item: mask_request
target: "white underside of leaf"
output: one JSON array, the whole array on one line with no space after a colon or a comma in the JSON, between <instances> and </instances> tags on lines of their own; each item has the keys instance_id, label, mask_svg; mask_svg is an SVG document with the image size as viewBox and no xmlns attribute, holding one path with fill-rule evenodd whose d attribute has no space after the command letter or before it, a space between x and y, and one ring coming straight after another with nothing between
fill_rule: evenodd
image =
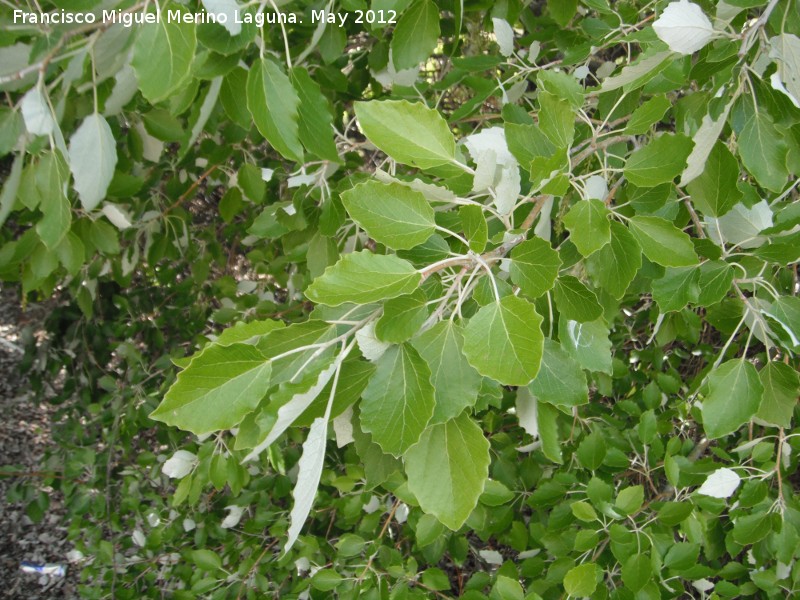
<instances>
[{"instance_id":1,"label":"white underside of leaf","mask_svg":"<svg viewBox=\"0 0 800 600\"><path fill-rule=\"evenodd\" d=\"M702 174L707 160L714 145L719 137L726 122L729 111L732 105L732 102L725 107L723 111L715 121L709 115L705 115L702 120L701 125L696 132L693 138L694 146L687 160L687 165L683 172L681 177L680 186L684 186Z\"/></svg>"},{"instance_id":2,"label":"white underside of leaf","mask_svg":"<svg viewBox=\"0 0 800 600\"><path fill-rule=\"evenodd\" d=\"M727 498L731 496L739 486L741 479L735 471L727 468L720 468L709 475L701 486L697 491L697 493L716 498Z\"/></svg>"},{"instance_id":3,"label":"white underside of leaf","mask_svg":"<svg viewBox=\"0 0 800 600\"><path fill-rule=\"evenodd\" d=\"M390 344L378 340L375 334L375 322L373 321L358 330L355 334L355 338L359 348L364 357L373 362L377 361L384 353L389 348Z\"/></svg>"},{"instance_id":4,"label":"white underside of leaf","mask_svg":"<svg viewBox=\"0 0 800 600\"><path fill-rule=\"evenodd\" d=\"M520 425L525 431L536 439L539 435L537 408L538 401L527 388L523 387L518 389L516 401L516 412Z\"/></svg>"},{"instance_id":5,"label":"white underside of leaf","mask_svg":"<svg viewBox=\"0 0 800 600\"><path fill-rule=\"evenodd\" d=\"M104 117L97 113L93 113L86 118L72 136L69 145L69 161L74 180L74 186L85 209L90 212L105 198L108 187L113 177L117 159L116 143L112 132Z\"/></svg>"},{"instance_id":6,"label":"white underside of leaf","mask_svg":"<svg viewBox=\"0 0 800 600\"><path fill-rule=\"evenodd\" d=\"M353 426L352 422L353 412L352 406L351 406L333 420L333 427L336 438L337 447L341 448L350 443L354 442L353 431Z\"/></svg>"},{"instance_id":7,"label":"white underside of leaf","mask_svg":"<svg viewBox=\"0 0 800 600\"><path fill-rule=\"evenodd\" d=\"M696 52L705 46L715 35L712 24L699 5L685 0L681 0L669 4L653 25L656 35L669 46L672 51L687 55Z\"/></svg>"},{"instance_id":8,"label":"white underside of leaf","mask_svg":"<svg viewBox=\"0 0 800 600\"><path fill-rule=\"evenodd\" d=\"M310 389L303 393L297 394L291 398L288 402L278 409L278 416L274 425L263 442L256 446L242 461L247 462L253 460L268 447L306 410L328 383L340 365L345 353L341 353L329 367L320 372L317 380Z\"/></svg>"}]
</instances>

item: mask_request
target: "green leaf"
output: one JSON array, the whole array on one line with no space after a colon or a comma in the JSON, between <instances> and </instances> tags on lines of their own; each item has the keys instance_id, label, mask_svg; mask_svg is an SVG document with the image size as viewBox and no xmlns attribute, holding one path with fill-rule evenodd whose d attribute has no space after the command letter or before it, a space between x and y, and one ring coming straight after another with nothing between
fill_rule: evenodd
<instances>
[{"instance_id":1,"label":"green leaf","mask_svg":"<svg viewBox=\"0 0 800 600\"><path fill-rule=\"evenodd\" d=\"M304 157L299 135L299 110L301 102L289 78L276 63L268 59L255 59L248 74L246 88L247 106L259 131L278 152L287 159L302 162Z\"/></svg>"},{"instance_id":2,"label":"green leaf","mask_svg":"<svg viewBox=\"0 0 800 600\"><path fill-rule=\"evenodd\" d=\"M755 514L747 514L736 519L732 532L733 539L739 544L744 545L753 544L763 539L771 532L770 517L769 513L765 512L760 512Z\"/></svg>"},{"instance_id":3,"label":"green leaf","mask_svg":"<svg viewBox=\"0 0 800 600\"><path fill-rule=\"evenodd\" d=\"M420 335L411 342L428 365L431 371L431 382L434 386L436 404L431 423L441 423L462 413L464 409L473 406L477 401L481 380L481 376L467 361L463 353L464 339L462 327L451 320L446 320L438 323Z\"/></svg>"},{"instance_id":4,"label":"green leaf","mask_svg":"<svg viewBox=\"0 0 800 600\"><path fill-rule=\"evenodd\" d=\"M789 428L795 407L800 395L800 377L795 369L781 362L771 361L759 372L759 378L763 387L763 396L755 417L762 422L779 427Z\"/></svg>"},{"instance_id":5,"label":"green leaf","mask_svg":"<svg viewBox=\"0 0 800 600\"><path fill-rule=\"evenodd\" d=\"M541 130L556 147L561 148L571 147L574 136L575 124L575 114L569 102L547 92L540 92L538 98L541 109L539 115L539 125Z\"/></svg>"},{"instance_id":6,"label":"green leaf","mask_svg":"<svg viewBox=\"0 0 800 600\"><path fill-rule=\"evenodd\" d=\"M578 597L587 597L593 594L597 585L597 581L601 575L600 569L594 563L588 562L571 568L566 574L563 581L565 591L571 596Z\"/></svg>"},{"instance_id":7,"label":"green leaf","mask_svg":"<svg viewBox=\"0 0 800 600\"><path fill-rule=\"evenodd\" d=\"M469 362L480 374L494 379L504 385L527 385L538 373L542 354L544 337L540 328L542 318L531 303L516 296L506 296L499 301L484 306L470 319L464 333L465 342L463 352Z\"/></svg>"},{"instance_id":8,"label":"green leaf","mask_svg":"<svg viewBox=\"0 0 800 600\"><path fill-rule=\"evenodd\" d=\"M386 184L375 181L366 181L341 194L342 202L350 216L376 241L394 249L410 249L425 242L435 231L434 211L423 194L408 187L397 183Z\"/></svg>"},{"instance_id":9,"label":"green leaf","mask_svg":"<svg viewBox=\"0 0 800 600\"><path fill-rule=\"evenodd\" d=\"M551 16L561 27L565 27L574 16L577 10L577 0L547 0L547 5Z\"/></svg>"},{"instance_id":10,"label":"green leaf","mask_svg":"<svg viewBox=\"0 0 800 600\"><path fill-rule=\"evenodd\" d=\"M488 477L489 455L489 443L476 423L466 413L444 423L433 425L426 429L419 441L406 452L404 459L409 488L419 502L424 511L433 515L451 530L459 530L476 506Z\"/></svg>"},{"instance_id":11,"label":"green leaf","mask_svg":"<svg viewBox=\"0 0 800 600\"><path fill-rule=\"evenodd\" d=\"M488 238L488 225L482 207L475 205L460 206L459 213L460 221L466 238L469 242L470 249L474 252L481 253L485 248Z\"/></svg>"},{"instance_id":12,"label":"green leaf","mask_svg":"<svg viewBox=\"0 0 800 600\"><path fill-rule=\"evenodd\" d=\"M271 364L257 348L251 345L238 343L226 347L212 346L194 358L187 368L179 374L175 383L171 386L160 405L150 414L150 418L191 432L198 435L234 427L250 412L254 410L267 391L270 384Z\"/></svg>"},{"instance_id":13,"label":"green leaf","mask_svg":"<svg viewBox=\"0 0 800 600\"><path fill-rule=\"evenodd\" d=\"M681 310L689 303L697 303L700 292L700 270L696 267L670 267L665 270L664 276L653 281L652 286L653 298L657 303L662 313Z\"/></svg>"},{"instance_id":14,"label":"green leaf","mask_svg":"<svg viewBox=\"0 0 800 600\"><path fill-rule=\"evenodd\" d=\"M636 275L642 263L641 248L635 238L625 226L616 222L610 223L611 239L609 243L593 254L587 260L587 270L592 278L598 285L615 298L619 299L623 296Z\"/></svg>"},{"instance_id":15,"label":"green leaf","mask_svg":"<svg viewBox=\"0 0 800 600\"><path fill-rule=\"evenodd\" d=\"M558 419L559 411L550 404L537 402L537 414L539 434L542 444L542 450L545 456L552 461L558 464L563 464L561 445L558 432Z\"/></svg>"},{"instance_id":16,"label":"green leaf","mask_svg":"<svg viewBox=\"0 0 800 600\"><path fill-rule=\"evenodd\" d=\"M429 57L438 43L440 33L439 18L439 10L434 2L430 0L418 0L403 13L395 27L391 43L392 56L395 67L398 71L416 66Z\"/></svg>"},{"instance_id":17,"label":"green leaf","mask_svg":"<svg viewBox=\"0 0 800 600\"><path fill-rule=\"evenodd\" d=\"M190 73L196 46L196 34L194 25L175 22L165 18L164 12L178 8L172 4L167 4L161 7L162 17L159 22L142 28L134 45L131 63L139 83L139 88L146 99L154 104L167 98L184 84Z\"/></svg>"},{"instance_id":18,"label":"green leaf","mask_svg":"<svg viewBox=\"0 0 800 600\"><path fill-rule=\"evenodd\" d=\"M537 298L552 288L562 263L558 253L551 247L550 243L538 237L523 242L511 250L510 278L527 295L532 298Z\"/></svg>"},{"instance_id":19,"label":"green leaf","mask_svg":"<svg viewBox=\"0 0 800 600\"><path fill-rule=\"evenodd\" d=\"M514 499L515 494L499 481L487 479L484 489L479 499L480 503L486 506L500 506L510 502Z\"/></svg>"},{"instance_id":20,"label":"green leaf","mask_svg":"<svg viewBox=\"0 0 800 600\"><path fill-rule=\"evenodd\" d=\"M733 432L750 420L759 408L764 390L755 367L748 361L741 359L727 361L708 375L708 395L703 399L702 406L703 426L707 436L712 439L719 438Z\"/></svg>"},{"instance_id":21,"label":"green leaf","mask_svg":"<svg viewBox=\"0 0 800 600\"><path fill-rule=\"evenodd\" d=\"M765 109L752 112L738 137L738 152L743 164L761 186L773 192L780 192L784 187L788 174L786 166L787 154L787 146L780 132Z\"/></svg>"},{"instance_id":22,"label":"green leaf","mask_svg":"<svg viewBox=\"0 0 800 600\"><path fill-rule=\"evenodd\" d=\"M609 218L610 212L601 200L591 199L576 202L563 219L565 227L570 231L570 240L574 243L581 255L587 257L609 243L611 239L611 235Z\"/></svg>"},{"instance_id":23,"label":"green leaf","mask_svg":"<svg viewBox=\"0 0 800 600\"><path fill-rule=\"evenodd\" d=\"M114 171L117 160L116 143L110 127L103 116L97 113L93 113L86 117L70 139L69 152L69 161L74 180L74 186L85 210L92 211L105 198L108 187L114 175Z\"/></svg>"},{"instance_id":24,"label":"green leaf","mask_svg":"<svg viewBox=\"0 0 800 600\"><path fill-rule=\"evenodd\" d=\"M626 587L632 592L636 593L646 586L652 577L652 563L649 555L645 554L635 554L627 559L622 566L621 573L622 579Z\"/></svg>"},{"instance_id":25,"label":"green leaf","mask_svg":"<svg viewBox=\"0 0 800 600\"><path fill-rule=\"evenodd\" d=\"M396 456L403 454L411 446L417 442L433 414L435 403L434 387L431 383L431 371L420 355L409 343L388 348L377 362L377 368L362 395L361 408L361 422L363 430L372 435L372 440L386 452Z\"/></svg>"},{"instance_id":26,"label":"green leaf","mask_svg":"<svg viewBox=\"0 0 800 600\"><path fill-rule=\"evenodd\" d=\"M590 290L579 280L572 276L566 275L558 278L555 283L554 292L555 303L559 312L564 318L582 323L595 320L601 316L603 311L594 293Z\"/></svg>"},{"instance_id":27,"label":"green leaf","mask_svg":"<svg viewBox=\"0 0 800 600\"><path fill-rule=\"evenodd\" d=\"M323 275L317 278L306 290L306 296L314 302L331 306L337 306L344 303L366 304L411 293L417 288L421 280L421 276L409 262L390 255L380 255L364 250L345 255L334 265L326 269Z\"/></svg>"},{"instance_id":28,"label":"green leaf","mask_svg":"<svg viewBox=\"0 0 800 600\"><path fill-rule=\"evenodd\" d=\"M43 218L36 224L36 231L42 241L48 249L55 249L62 241L69 231L72 222L71 205L65 193L65 183L68 177L66 166L60 155L56 151L43 156L36 168L35 175L35 187L40 198L39 207L43 214Z\"/></svg>"},{"instance_id":29,"label":"green leaf","mask_svg":"<svg viewBox=\"0 0 800 600\"><path fill-rule=\"evenodd\" d=\"M421 548L431 545L446 533L446 528L434 515L426 513L422 515L417 523L415 534L417 545Z\"/></svg>"},{"instance_id":30,"label":"green leaf","mask_svg":"<svg viewBox=\"0 0 800 600\"><path fill-rule=\"evenodd\" d=\"M427 296L421 289L417 289L411 294L388 300L384 305L383 314L377 322L375 328L376 335L379 340L390 343L400 343L409 339L417 332L428 317L427 302Z\"/></svg>"},{"instance_id":31,"label":"green leaf","mask_svg":"<svg viewBox=\"0 0 800 600\"><path fill-rule=\"evenodd\" d=\"M578 363L556 342L549 339L545 339L541 366L538 374L528 387L532 394L540 400L554 405L571 406L576 406L588 403L588 387L585 374Z\"/></svg>"},{"instance_id":32,"label":"green leaf","mask_svg":"<svg viewBox=\"0 0 800 600\"><path fill-rule=\"evenodd\" d=\"M687 188L691 196L692 203L696 205L702 213L716 217L722 216L733 208L741 200L743 193L736 187L740 172L738 162L724 144L718 141L714 146L709 155L702 173L688 184Z\"/></svg>"},{"instance_id":33,"label":"green leaf","mask_svg":"<svg viewBox=\"0 0 800 600\"><path fill-rule=\"evenodd\" d=\"M334 140L333 120L330 104L326 97L322 94L319 84L312 79L305 68L296 68L291 71L291 81L299 99L299 104L297 108L298 120L298 131L299 139L309 152L324 160L339 162L339 156Z\"/></svg>"},{"instance_id":34,"label":"green leaf","mask_svg":"<svg viewBox=\"0 0 800 600\"><path fill-rule=\"evenodd\" d=\"M633 152L627 160L624 170L624 175L629 182L638 187L651 187L663 183L671 182L674 178L681 174L686 164L686 161L694 144L691 139L681 134L665 134L653 140L647 145Z\"/></svg>"},{"instance_id":35,"label":"green leaf","mask_svg":"<svg viewBox=\"0 0 800 600\"><path fill-rule=\"evenodd\" d=\"M413 103L403 100L386 100L355 103L355 111L361 130L373 144L392 158L399 162L424 169L455 163L455 141L445 120L437 110L431 109L420 103Z\"/></svg>"},{"instance_id":36,"label":"green leaf","mask_svg":"<svg viewBox=\"0 0 800 600\"><path fill-rule=\"evenodd\" d=\"M559 338L563 347L584 369L612 374L611 343L609 339L609 328L602 319L585 323L580 323L573 320L559 319Z\"/></svg>"},{"instance_id":37,"label":"green leaf","mask_svg":"<svg viewBox=\"0 0 800 600\"><path fill-rule=\"evenodd\" d=\"M597 470L602 464L607 452L607 447L602 432L596 429L590 433L580 444L576 452L577 457L583 467L591 471ZM593 503L596 500L592 499Z\"/></svg>"},{"instance_id":38,"label":"green leaf","mask_svg":"<svg viewBox=\"0 0 800 600\"><path fill-rule=\"evenodd\" d=\"M725 297L730 290L734 274L734 270L733 266L722 261L706 261L700 265L700 278L699 282L700 292L696 303L700 306L710 306L719 302Z\"/></svg>"},{"instance_id":39,"label":"green leaf","mask_svg":"<svg viewBox=\"0 0 800 600\"><path fill-rule=\"evenodd\" d=\"M310 584L313 588L323 592L332 591L343 581L343 577L334 570L329 568L317 571L311 578Z\"/></svg>"},{"instance_id":40,"label":"green leaf","mask_svg":"<svg viewBox=\"0 0 800 600\"><path fill-rule=\"evenodd\" d=\"M650 50L643 52L634 63L624 67L619 74L606 78L599 89L600 93L616 90L621 88L626 92L630 92L642 86L667 68L674 61L674 54L668 50L660 50L655 46Z\"/></svg>"},{"instance_id":41,"label":"green leaf","mask_svg":"<svg viewBox=\"0 0 800 600\"><path fill-rule=\"evenodd\" d=\"M538 71L536 78L537 86L541 89L545 91L569 102L572 108L576 110L583 106L585 95L585 91L578 79L564 71L553 70L549 69L543 69Z\"/></svg>"},{"instance_id":42,"label":"green leaf","mask_svg":"<svg viewBox=\"0 0 800 600\"><path fill-rule=\"evenodd\" d=\"M626 515L630 515L638 511L641 507L644 501L644 490L642 485L636 485L622 489L617 496L615 502L615 506Z\"/></svg>"},{"instance_id":43,"label":"green leaf","mask_svg":"<svg viewBox=\"0 0 800 600\"><path fill-rule=\"evenodd\" d=\"M636 216L630 219L629 225L630 231L639 243L645 256L653 262L666 267L675 267L696 265L699 261L690 237L667 220L660 217L650 216Z\"/></svg>"},{"instance_id":44,"label":"green leaf","mask_svg":"<svg viewBox=\"0 0 800 600\"><path fill-rule=\"evenodd\" d=\"M625 135L640 135L648 132L652 125L660 121L672 105L669 99L662 95L652 98L641 105L632 113L624 131Z\"/></svg>"},{"instance_id":45,"label":"green leaf","mask_svg":"<svg viewBox=\"0 0 800 600\"><path fill-rule=\"evenodd\" d=\"M191 557L192 561L200 570L205 571L212 572L222 568L222 561L218 554L212 550L206 549L191 550Z\"/></svg>"}]
</instances>

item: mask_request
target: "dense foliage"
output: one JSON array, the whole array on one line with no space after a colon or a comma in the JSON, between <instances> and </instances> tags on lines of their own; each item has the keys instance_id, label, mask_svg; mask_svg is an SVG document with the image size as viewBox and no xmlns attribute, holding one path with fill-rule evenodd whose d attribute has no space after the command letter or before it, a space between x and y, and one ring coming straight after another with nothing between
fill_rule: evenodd
<instances>
[{"instance_id":1,"label":"dense foliage","mask_svg":"<svg viewBox=\"0 0 800 600\"><path fill-rule=\"evenodd\" d=\"M45 514L49 485L65 495L86 598L176 597L563 598L789 597L800 591L797 404L800 333L797 263L800 258L800 2L793 0L658 1L556 0L410 0L141 2L54 0L40 3L49 15L97 14L95 22L43 24L41 14L0 6L0 90L1 222L0 279L19 284L23 301L53 301L45 338L29 341L27 367L38 392L60 406L59 446L47 460L53 476L16 482L10 499L27 501L32 519Z\"/></svg>"}]
</instances>

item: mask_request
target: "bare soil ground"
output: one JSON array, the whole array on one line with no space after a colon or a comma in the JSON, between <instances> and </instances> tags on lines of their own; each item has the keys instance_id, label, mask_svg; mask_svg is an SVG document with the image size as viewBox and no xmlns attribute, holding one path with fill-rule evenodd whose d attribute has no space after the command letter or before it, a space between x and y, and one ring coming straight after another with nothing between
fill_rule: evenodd
<instances>
[{"instance_id":1,"label":"bare soil ground","mask_svg":"<svg viewBox=\"0 0 800 600\"><path fill-rule=\"evenodd\" d=\"M46 402L36 402L19 367L23 356L21 338L25 327L35 328L43 313L42 309L34 306L23 312L20 305L18 289L0 283L0 470L14 473L11 477L0 476L0 598L35 599L77 598L76 587L78 571L68 563L67 554L72 548L63 525L63 505L59 494L43 488L50 496L50 507L42 520L36 524L27 516L25 502L9 503L6 494L12 486L24 483L39 486L37 474L45 450L52 441L50 433L53 410ZM50 577L22 572L20 566L23 561L35 563L53 563L66 565L67 577Z\"/></svg>"}]
</instances>

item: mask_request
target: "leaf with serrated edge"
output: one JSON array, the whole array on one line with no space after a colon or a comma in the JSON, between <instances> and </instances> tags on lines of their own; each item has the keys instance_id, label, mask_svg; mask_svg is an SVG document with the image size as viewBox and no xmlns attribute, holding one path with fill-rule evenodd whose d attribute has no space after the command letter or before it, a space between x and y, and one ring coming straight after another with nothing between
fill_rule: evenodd
<instances>
[{"instance_id":1,"label":"leaf with serrated edge","mask_svg":"<svg viewBox=\"0 0 800 600\"><path fill-rule=\"evenodd\" d=\"M431 370L431 381L434 386L436 403L431 423L440 423L458 415L466 408L474 405L477 400L482 376L467 362L462 352L464 341L462 328L451 320L440 322L411 341Z\"/></svg>"},{"instance_id":2,"label":"leaf with serrated edge","mask_svg":"<svg viewBox=\"0 0 800 600\"><path fill-rule=\"evenodd\" d=\"M515 247L511 252L510 278L527 295L532 298L537 298L552 288L562 263L558 253L551 246L548 242L540 238L535 238L523 242Z\"/></svg>"},{"instance_id":3,"label":"leaf with serrated edge","mask_svg":"<svg viewBox=\"0 0 800 600\"><path fill-rule=\"evenodd\" d=\"M544 345L544 351L540 370L535 379L529 384L528 389L539 399L554 405L576 406L588 403L588 387L585 374L578 363L555 341L546 338Z\"/></svg>"},{"instance_id":4,"label":"leaf with serrated edge","mask_svg":"<svg viewBox=\"0 0 800 600\"><path fill-rule=\"evenodd\" d=\"M150 418L184 429L198 435L234 427L250 412L254 410L269 388L271 364L256 347L246 344L235 344L227 347L212 346L196 357L185 370L180 373L157 409L150 414Z\"/></svg>"},{"instance_id":5,"label":"leaf with serrated edge","mask_svg":"<svg viewBox=\"0 0 800 600\"><path fill-rule=\"evenodd\" d=\"M433 514L439 521L454 531L460 528L476 506L488 477L489 455L489 444L480 428L470 417L462 413L459 417L427 428L419 441L406 452L404 459L409 488L425 512Z\"/></svg>"},{"instance_id":6,"label":"leaf with serrated edge","mask_svg":"<svg viewBox=\"0 0 800 600\"><path fill-rule=\"evenodd\" d=\"M331 306L337 306L344 303L366 304L399 296L413 292L418 286L421 280L421 276L410 263L393 255L380 255L365 250L344 255L335 265L331 266L306 289L306 296L314 302Z\"/></svg>"},{"instance_id":7,"label":"leaf with serrated edge","mask_svg":"<svg viewBox=\"0 0 800 600\"><path fill-rule=\"evenodd\" d=\"M381 150L399 162L424 169L454 163L455 159L455 141L445 120L438 111L428 108L422 104L405 101L386 100L355 103L355 112L361 129L370 141Z\"/></svg>"},{"instance_id":8,"label":"leaf with serrated edge","mask_svg":"<svg viewBox=\"0 0 800 600\"><path fill-rule=\"evenodd\" d=\"M711 439L717 439L733 432L750 420L758 409L761 402L764 389L754 365L742 359L735 359L726 362L708 375L708 395L703 399L702 406L703 426L707 436Z\"/></svg>"},{"instance_id":9,"label":"leaf with serrated edge","mask_svg":"<svg viewBox=\"0 0 800 600\"><path fill-rule=\"evenodd\" d=\"M464 332L465 341L463 351L469 362L478 372L499 382L504 385L526 385L538 374L542 353L544 337L540 328L542 318L531 303L516 296L506 296L499 301L491 303L481 308L469 321Z\"/></svg>"},{"instance_id":10,"label":"leaf with serrated edge","mask_svg":"<svg viewBox=\"0 0 800 600\"><path fill-rule=\"evenodd\" d=\"M434 211L423 194L408 187L397 183L386 184L375 181L366 181L341 194L342 204L355 222L359 225L376 241L396 250L412 248L426 241L435 231Z\"/></svg>"},{"instance_id":11,"label":"leaf with serrated edge","mask_svg":"<svg viewBox=\"0 0 800 600\"><path fill-rule=\"evenodd\" d=\"M408 342L388 349L378 361L376 370L362 395L361 408L361 424L364 431L371 434L373 440L386 452L396 456L403 454L409 447L417 442L433 414L435 403L434 388L430 381L431 375L430 369L414 348Z\"/></svg>"},{"instance_id":12,"label":"leaf with serrated edge","mask_svg":"<svg viewBox=\"0 0 800 600\"><path fill-rule=\"evenodd\" d=\"M71 137L69 147L69 161L74 180L74 186L85 209L90 212L105 198L108 187L113 177L117 159L116 143L109 125L101 115L94 113L87 116Z\"/></svg>"}]
</instances>

